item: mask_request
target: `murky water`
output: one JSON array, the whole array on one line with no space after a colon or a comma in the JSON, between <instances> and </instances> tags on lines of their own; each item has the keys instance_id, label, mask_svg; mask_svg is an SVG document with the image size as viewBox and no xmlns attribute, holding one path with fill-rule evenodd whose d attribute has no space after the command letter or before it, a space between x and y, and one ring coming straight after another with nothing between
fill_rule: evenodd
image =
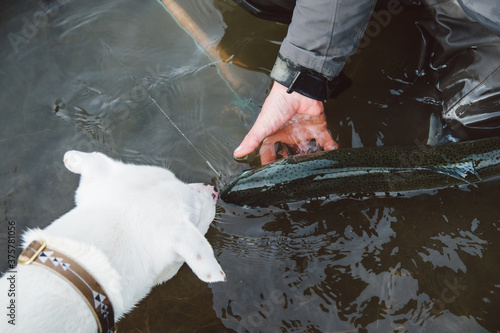
<instances>
[{"instance_id":1,"label":"murky water","mask_svg":"<svg viewBox=\"0 0 500 333\"><path fill-rule=\"evenodd\" d=\"M65 170L61 162L65 150L98 150L125 161L167 166L184 181L211 181L221 186L244 170L255 166L255 159L244 162L233 161L232 152L253 123L271 84L268 75L287 26L255 19L227 0L204 1L182 0L181 6L229 58L226 67L240 85L234 86L216 64L221 59L210 59L157 1L86 1L53 1L48 9L39 2L3 2L0 17L0 99L0 187L2 219L0 253L6 253L7 221L15 220L18 245L21 232L28 227L43 227L71 208L78 177ZM197 279L187 266L174 278L158 288L118 325L120 332L497 332L500 328L499 310L500 268L498 181L461 191L450 189L410 198L328 202L316 201L296 207L250 210L219 203L217 218L207 236L229 279L226 283L207 285ZM379 26L344 69L352 83L337 98L327 103L329 126L341 147L414 144L426 142L429 114L439 109L420 57L420 36L414 24L420 9L411 7L394 17L387 26ZM153 99L204 156L199 155L163 115ZM7 255L0 255L0 271L7 267ZM205 158L220 175L211 170Z\"/></svg>"}]
</instances>

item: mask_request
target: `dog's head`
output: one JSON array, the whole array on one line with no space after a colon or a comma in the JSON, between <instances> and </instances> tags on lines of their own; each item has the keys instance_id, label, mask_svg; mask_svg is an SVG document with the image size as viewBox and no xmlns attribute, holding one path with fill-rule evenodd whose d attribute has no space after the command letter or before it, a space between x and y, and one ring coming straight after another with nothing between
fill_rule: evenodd
<instances>
[{"instance_id":1,"label":"dog's head","mask_svg":"<svg viewBox=\"0 0 500 333\"><path fill-rule=\"evenodd\" d=\"M168 266L172 262L178 262L180 256L203 281L212 282L225 280L225 276L213 255L213 250L204 236L215 215L215 206L218 196L213 186L207 183L187 184L177 179L173 173L166 169L154 166L127 164L112 159L101 153L86 153L75 151L68 151L64 157L64 164L71 171L81 175L80 183L75 196L76 207L96 208L102 207L119 215L115 227L121 227L121 223L128 224L129 228L138 233L148 233L146 239L155 243L152 251L162 252L161 262Z\"/></svg>"}]
</instances>

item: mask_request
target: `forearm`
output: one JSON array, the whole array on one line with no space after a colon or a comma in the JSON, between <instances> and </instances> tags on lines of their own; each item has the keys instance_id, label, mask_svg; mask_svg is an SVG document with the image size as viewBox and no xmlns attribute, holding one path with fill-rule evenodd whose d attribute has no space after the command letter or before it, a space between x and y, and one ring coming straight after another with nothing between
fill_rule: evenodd
<instances>
[{"instance_id":1,"label":"forearm","mask_svg":"<svg viewBox=\"0 0 500 333\"><path fill-rule=\"evenodd\" d=\"M324 79L326 86L338 75L342 69L349 56L356 52L357 46L361 39L374 7L375 0L298 0L293 15L292 21L289 27L287 35L280 49L280 56L277 60L271 76L274 80L288 87L300 71L306 71L312 75L311 81ZM321 91L314 96L307 96L319 100L327 99L329 87L325 87L326 94Z\"/></svg>"}]
</instances>

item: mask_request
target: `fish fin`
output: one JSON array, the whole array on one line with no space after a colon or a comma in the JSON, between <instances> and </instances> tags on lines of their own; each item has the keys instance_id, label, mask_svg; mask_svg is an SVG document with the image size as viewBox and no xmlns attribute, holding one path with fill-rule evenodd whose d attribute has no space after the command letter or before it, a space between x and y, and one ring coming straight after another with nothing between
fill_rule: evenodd
<instances>
[{"instance_id":1,"label":"fish fin","mask_svg":"<svg viewBox=\"0 0 500 333\"><path fill-rule=\"evenodd\" d=\"M477 185L466 178L470 174L476 176L478 181L482 180L480 176L475 169L473 161L467 161L450 165L438 166L426 168L438 173L440 173L454 178L462 181L477 188Z\"/></svg>"}]
</instances>

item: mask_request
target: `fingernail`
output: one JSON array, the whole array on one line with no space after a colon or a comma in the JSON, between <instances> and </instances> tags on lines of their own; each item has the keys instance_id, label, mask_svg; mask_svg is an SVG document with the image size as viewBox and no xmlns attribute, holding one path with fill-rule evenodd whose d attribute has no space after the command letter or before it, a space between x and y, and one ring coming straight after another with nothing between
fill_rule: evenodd
<instances>
[{"instance_id":1,"label":"fingernail","mask_svg":"<svg viewBox=\"0 0 500 333\"><path fill-rule=\"evenodd\" d=\"M244 147L243 146L239 146L239 147L235 149L234 153L237 153L243 150Z\"/></svg>"}]
</instances>

